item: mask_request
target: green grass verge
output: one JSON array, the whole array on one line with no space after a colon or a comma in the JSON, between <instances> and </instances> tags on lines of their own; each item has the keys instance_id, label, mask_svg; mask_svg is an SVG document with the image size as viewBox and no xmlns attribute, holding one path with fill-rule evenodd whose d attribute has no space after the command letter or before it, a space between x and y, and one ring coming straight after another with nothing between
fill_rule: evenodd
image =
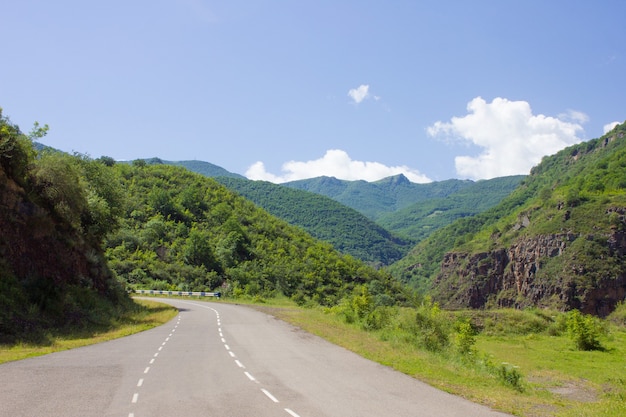
<instances>
[{"instance_id":1,"label":"green grass verge","mask_svg":"<svg viewBox=\"0 0 626 417\"><path fill-rule=\"evenodd\" d=\"M348 324L341 316L320 308L273 306L267 300L259 309L376 362L386 365L438 388L492 408L520 416L600 416L626 416L626 331L623 327L607 324L610 329L609 336L602 339L603 350L579 351L566 333L555 334L554 327L548 325L554 318L540 312L505 311L444 313L455 318L472 316L472 321L485 326L475 337L473 358L468 359L449 349L438 352L432 352L419 347L403 333L394 329L366 331L357 323ZM521 378L517 385L507 385L498 374L499 369L513 369ZM408 309L398 315L414 318L414 310ZM543 328L537 324L538 317L547 323ZM540 329L540 334L532 332Z\"/></svg>"},{"instance_id":2,"label":"green grass verge","mask_svg":"<svg viewBox=\"0 0 626 417\"><path fill-rule=\"evenodd\" d=\"M51 330L40 338L42 342L19 342L9 345L0 345L0 363L18 360L102 342L144 331L165 323L177 315L177 311L174 307L154 301L142 300L135 300L137 307L129 311L106 326L98 325L61 332Z\"/></svg>"}]
</instances>

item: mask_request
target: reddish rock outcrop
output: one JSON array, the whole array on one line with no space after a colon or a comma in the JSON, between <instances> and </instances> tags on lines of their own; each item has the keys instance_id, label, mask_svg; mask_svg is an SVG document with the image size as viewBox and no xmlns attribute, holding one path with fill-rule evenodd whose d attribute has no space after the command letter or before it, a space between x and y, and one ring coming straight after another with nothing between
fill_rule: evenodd
<instances>
[{"instance_id":1,"label":"reddish rock outcrop","mask_svg":"<svg viewBox=\"0 0 626 417\"><path fill-rule=\"evenodd\" d=\"M29 199L23 188L5 174L4 170L0 166L0 257L16 277L28 287L29 281L42 280L48 281L58 288L66 284L78 284L85 287L95 288L99 293L105 293L109 287L107 281L111 279L111 274L102 259L102 250L87 243L79 233L57 219L45 208Z\"/></svg>"},{"instance_id":2,"label":"reddish rock outcrop","mask_svg":"<svg viewBox=\"0 0 626 417\"><path fill-rule=\"evenodd\" d=\"M622 264L619 270L611 269L607 274L603 271L592 271L585 265L574 262L562 262L563 268L550 274L543 273L542 268L553 258L565 256L574 241L578 239L593 239L605 242L607 253L619 262L626 252L626 232L613 231L599 240L597 236L589 237L569 233L538 236L519 240L508 248L472 254L453 252L446 254L441 265L441 271L434 284L436 297L445 306L451 308L483 308L490 304L506 307L550 306L566 310L576 308L586 313L602 316L607 316L626 295L626 265Z\"/></svg>"}]
</instances>

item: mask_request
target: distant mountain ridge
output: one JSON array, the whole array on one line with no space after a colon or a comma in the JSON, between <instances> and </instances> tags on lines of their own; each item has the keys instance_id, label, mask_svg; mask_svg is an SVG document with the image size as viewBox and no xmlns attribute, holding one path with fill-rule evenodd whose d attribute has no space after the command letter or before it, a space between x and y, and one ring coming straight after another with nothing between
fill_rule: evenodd
<instances>
[{"instance_id":1,"label":"distant mountain ridge","mask_svg":"<svg viewBox=\"0 0 626 417\"><path fill-rule=\"evenodd\" d=\"M193 172L209 177L225 177L245 179L247 178L239 174L233 173L217 165L208 162L197 160L175 161L171 161L163 160L157 157L149 158L143 160L149 165L161 164L179 166L183 167Z\"/></svg>"},{"instance_id":2,"label":"distant mountain ridge","mask_svg":"<svg viewBox=\"0 0 626 417\"><path fill-rule=\"evenodd\" d=\"M339 180L333 177L321 177L284 183L285 186L313 192L327 196L362 213L389 231L415 241L420 241L436 230L459 218L477 214L495 205L514 190L525 177L521 175L477 181L452 179L424 184L411 183L403 174L382 179L375 182Z\"/></svg>"},{"instance_id":3,"label":"distant mountain ridge","mask_svg":"<svg viewBox=\"0 0 626 417\"><path fill-rule=\"evenodd\" d=\"M444 198L474 183L469 180L460 180L454 179L424 184L411 183L402 173L373 182L368 182L363 180L349 181L326 176L283 183L282 186L304 190L327 196L364 214L371 219L376 220L384 214L397 211L412 204L434 198Z\"/></svg>"},{"instance_id":4,"label":"distant mountain ridge","mask_svg":"<svg viewBox=\"0 0 626 417\"><path fill-rule=\"evenodd\" d=\"M410 238L416 241L422 240L438 229L447 225L460 218L476 215L496 205L516 188L525 177L524 175L518 175L474 182L464 182L461 188L445 197L425 199L393 212L384 214L378 218L377 223L390 231Z\"/></svg>"}]
</instances>

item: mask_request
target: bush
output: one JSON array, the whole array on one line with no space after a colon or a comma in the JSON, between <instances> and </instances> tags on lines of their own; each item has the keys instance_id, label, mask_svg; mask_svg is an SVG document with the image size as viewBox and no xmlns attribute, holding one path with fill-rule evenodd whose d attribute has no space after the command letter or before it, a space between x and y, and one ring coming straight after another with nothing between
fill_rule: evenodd
<instances>
[{"instance_id":1,"label":"bush","mask_svg":"<svg viewBox=\"0 0 626 417\"><path fill-rule=\"evenodd\" d=\"M416 325L415 329L418 343L428 350L434 352L438 352L444 350L449 344L450 325L448 318L443 316L438 304L426 299L424 303L418 308L415 321Z\"/></svg>"},{"instance_id":2,"label":"bush","mask_svg":"<svg viewBox=\"0 0 626 417\"><path fill-rule=\"evenodd\" d=\"M369 292L366 286L361 286L355 289L355 294L351 299L351 305L352 309L359 319L363 319L369 315L373 308L373 301L372 297Z\"/></svg>"},{"instance_id":3,"label":"bush","mask_svg":"<svg viewBox=\"0 0 626 417\"><path fill-rule=\"evenodd\" d=\"M362 327L366 330L379 330L384 328L388 326L392 323L393 319L397 314L397 309L393 308L394 307L378 306L368 314Z\"/></svg>"},{"instance_id":4,"label":"bush","mask_svg":"<svg viewBox=\"0 0 626 417\"><path fill-rule=\"evenodd\" d=\"M595 350L603 350L599 337L606 332L599 321L594 317L590 315L584 315L577 310L573 310L566 314L566 323L568 334L575 344L577 349L586 351Z\"/></svg>"},{"instance_id":5,"label":"bush","mask_svg":"<svg viewBox=\"0 0 626 417\"><path fill-rule=\"evenodd\" d=\"M496 374L499 380L503 383L521 392L523 391L522 379L522 375L518 367L511 365L507 363L503 363L498 367L496 369Z\"/></svg>"},{"instance_id":6,"label":"bush","mask_svg":"<svg viewBox=\"0 0 626 417\"><path fill-rule=\"evenodd\" d=\"M614 311L608 316L608 320L619 326L626 326L626 303L620 301L616 307Z\"/></svg>"},{"instance_id":7,"label":"bush","mask_svg":"<svg viewBox=\"0 0 626 417\"><path fill-rule=\"evenodd\" d=\"M475 353L476 333L469 320L466 320L459 323L457 327L455 342L456 348L459 353L464 356L468 356Z\"/></svg>"}]
</instances>

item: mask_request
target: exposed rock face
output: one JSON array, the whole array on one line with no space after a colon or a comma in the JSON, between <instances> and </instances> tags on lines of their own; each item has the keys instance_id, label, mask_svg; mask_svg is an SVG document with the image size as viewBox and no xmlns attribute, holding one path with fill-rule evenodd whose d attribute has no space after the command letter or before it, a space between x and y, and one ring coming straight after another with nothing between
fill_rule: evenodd
<instances>
[{"instance_id":1,"label":"exposed rock face","mask_svg":"<svg viewBox=\"0 0 626 417\"><path fill-rule=\"evenodd\" d=\"M5 174L4 170L0 167L0 258L26 287L35 281L44 280L58 288L66 284L78 284L82 286L94 288L104 294L108 288L107 282L111 277L110 272L102 260L101 249L88 244L79 233L70 230L68 226L58 220L45 208L31 201L21 187Z\"/></svg>"},{"instance_id":2,"label":"exposed rock face","mask_svg":"<svg viewBox=\"0 0 626 417\"><path fill-rule=\"evenodd\" d=\"M434 284L436 296L445 306L452 308L482 308L491 302L503 307L549 306L564 309L578 308L585 313L606 317L626 295L626 265L622 262L626 249L626 233L614 230L607 236L581 236L571 233L544 235L519 240L508 248L473 254L453 252L446 254L441 265L441 271ZM612 263L622 267L617 269L613 268L606 271L591 271L586 265L575 263L576 256L566 253L576 239L592 239L605 242L606 252ZM554 257L572 258L571 262L565 261L561 270L549 274L543 273L542 268Z\"/></svg>"}]
</instances>

